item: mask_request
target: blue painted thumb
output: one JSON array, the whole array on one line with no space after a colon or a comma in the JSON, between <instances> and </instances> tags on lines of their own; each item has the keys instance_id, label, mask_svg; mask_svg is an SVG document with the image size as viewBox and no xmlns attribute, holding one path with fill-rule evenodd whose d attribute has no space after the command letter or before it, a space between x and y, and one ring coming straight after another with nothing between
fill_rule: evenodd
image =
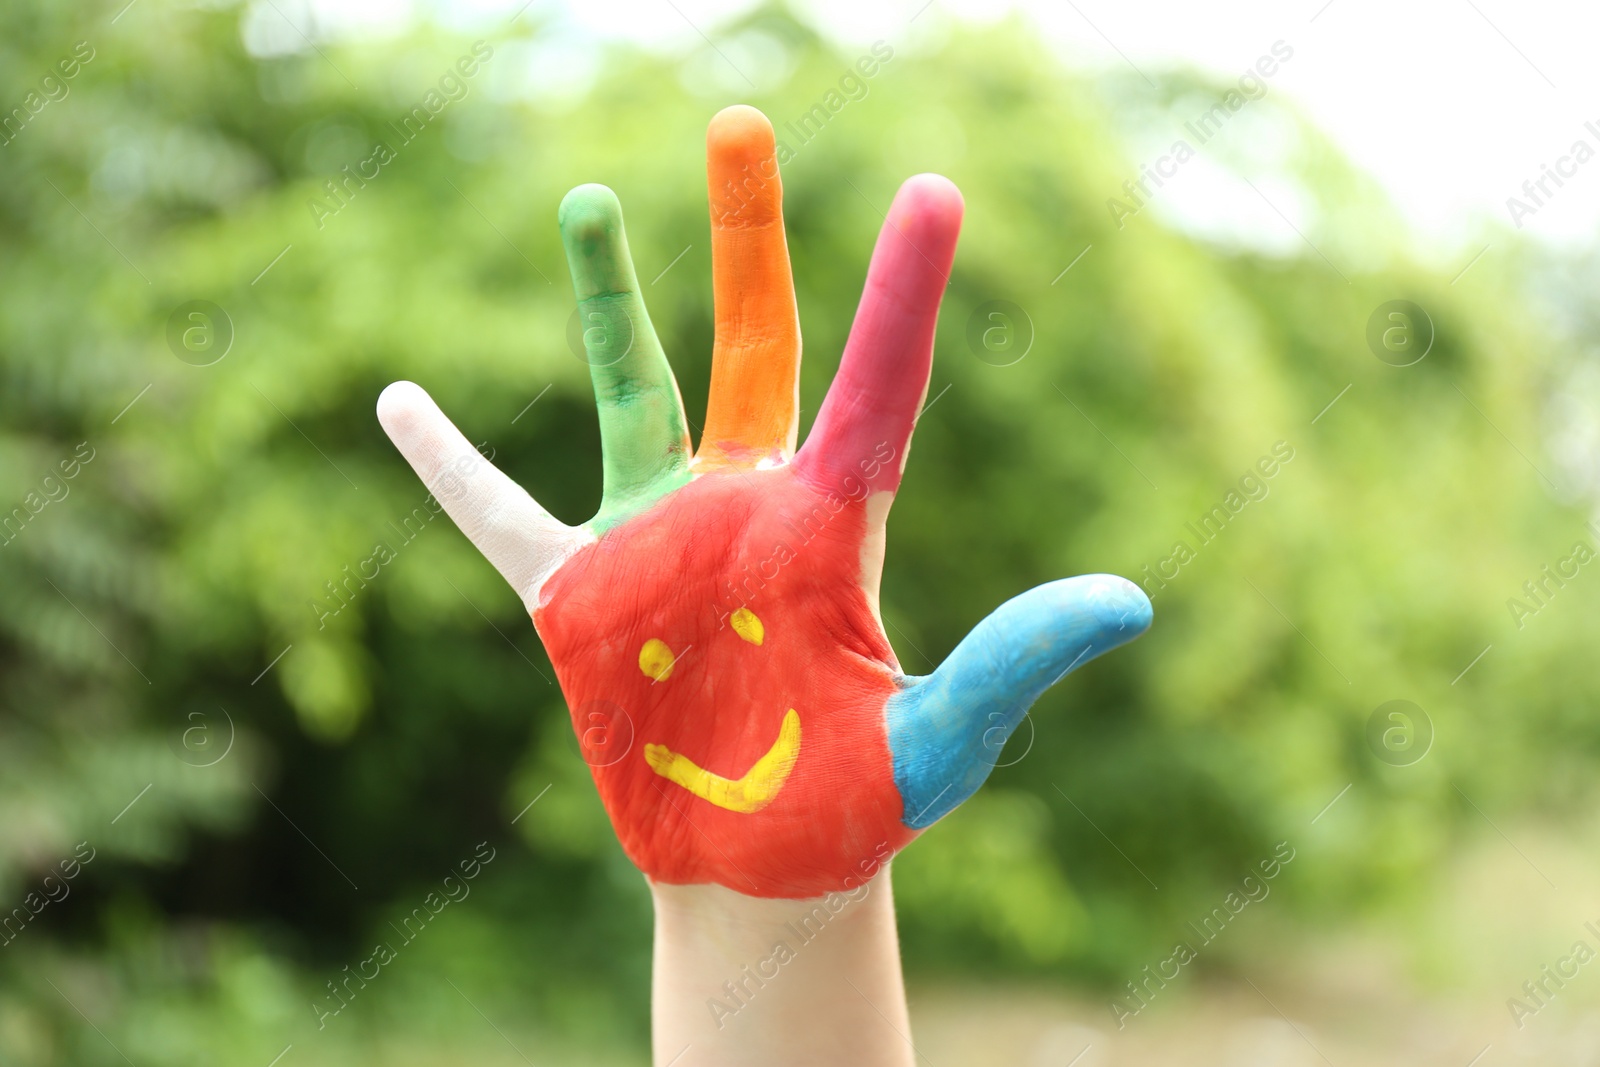
<instances>
[{"instance_id":1,"label":"blue painted thumb","mask_svg":"<svg viewBox=\"0 0 1600 1067\"><path fill-rule=\"evenodd\" d=\"M975 627L931 676L905 679L906 688L891 697L886 709L895 780L904 802L903 822L917 830L932 824L974 793L990 773L1008 737L1041 693L1082 664L1141 635L1151 625L1150 601L1135 584L1116 576L1098 574L1054 581L1009 600Z\"/></svg>"}]
</instances>

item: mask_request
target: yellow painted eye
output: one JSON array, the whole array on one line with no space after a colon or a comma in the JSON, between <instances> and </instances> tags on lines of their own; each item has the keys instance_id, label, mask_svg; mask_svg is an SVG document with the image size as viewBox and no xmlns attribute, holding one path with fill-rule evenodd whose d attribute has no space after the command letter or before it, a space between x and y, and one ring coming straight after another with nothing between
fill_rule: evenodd
<instances>
[{"instance_id":1,"label":"yellow painted eye","mask_svg":"<svg viewBox=\"0 0 1600 1067\"><path fill-rule=\"evenodd\" d=\"M653 638L646 641L639 654L639 667L644 674L656 681L663 681L670 677L676 657L670 648L661 640Z\"/></svg>"},{"instance_id":2,"label":"yellow painted eye","mask_svg":"<svg viewBox=\"0 0 1600 1067\"><path fill-rule=\"evenodd\" d=\"M764 626L760 619L747 608L741 607L732 614L729 621L734 631L743 639L757 646L762 645L764 640Z\"/></svg>"}]
</instances>

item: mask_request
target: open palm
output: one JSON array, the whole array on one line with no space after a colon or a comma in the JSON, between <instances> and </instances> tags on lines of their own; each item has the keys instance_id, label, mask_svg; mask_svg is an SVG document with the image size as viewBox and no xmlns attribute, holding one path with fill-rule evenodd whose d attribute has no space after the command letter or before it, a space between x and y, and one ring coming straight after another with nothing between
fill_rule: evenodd
<instances>
[{"instance_id":1,"label":"open palm","mask_svg":"<svg viewBox=\"0 0 1600 1067\"><path fill-rule=\"evenodd\" d=\"M605 481L600 514L578 528L561 524L475 451L418 386L401 381L384 390L377 409L386 431L457 523L522 596L553 662L600 794L628 856L656 882L715 883L754 897L806 898L859 885L914 836L972 794L986 778L1006 737L1040 693L1070 670L1142 633L1151 621L1148 600L1123 578L1094 575L1050 583L1009 601L976 628L932 676L903 676L880 621L877 601L887 517L929 378L937 310L954 254L963 202L948 179L922 174L901 186L880 234L840 369L803 448L796 452L800 344L771 124L755 109L735 106L713 119L708 138L716 328L710 399L698 450L692 449L679 392L641 301L615 196L603 186L579 186L562 202L560 218L600 411Z\"/></svg>"}]
</instances>

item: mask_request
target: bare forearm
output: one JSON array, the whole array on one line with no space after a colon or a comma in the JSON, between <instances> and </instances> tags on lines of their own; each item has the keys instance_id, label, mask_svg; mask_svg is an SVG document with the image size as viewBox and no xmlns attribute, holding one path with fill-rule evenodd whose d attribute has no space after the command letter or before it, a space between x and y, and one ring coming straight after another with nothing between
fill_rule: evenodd
<instances>
[{"instance_id":1,"label":"bare forearm","mask_svg":"<svg viewBox=\"0 0 1600 1067\"><path fill-rule=\"evenodd\" d=\"M653 886L656 916L653 976L653 1042L656 1067L717 1067L847 1063L864 1067L907 1067L913 1061L889 875L886 870L853 892L804 901L753 899L716 886Z\"/></svg>"}]
</instances>

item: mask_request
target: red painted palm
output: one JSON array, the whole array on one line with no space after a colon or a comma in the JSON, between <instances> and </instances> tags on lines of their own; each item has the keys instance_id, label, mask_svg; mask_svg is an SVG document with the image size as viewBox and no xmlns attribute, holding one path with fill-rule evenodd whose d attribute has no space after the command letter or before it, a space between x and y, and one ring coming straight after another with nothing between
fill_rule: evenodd
<instances>
[{"instance_id":1,"label":"red painted palm","mask_svg":"<svg viewBox=\"0 0 1600 1067\"><path fill-rule=\"evenodd\" d=\"M912 835L894 782L885 711L899 672L862 583L862 545L868 528L866 504L825 493L787 468L708 472L616 528L564 565L545 586L546 601L532 615L554 663L602 796L629 856L655 879L673 883L715 882L751 895L805 897L858 884Z\"/></svg>"}]
</instances>

